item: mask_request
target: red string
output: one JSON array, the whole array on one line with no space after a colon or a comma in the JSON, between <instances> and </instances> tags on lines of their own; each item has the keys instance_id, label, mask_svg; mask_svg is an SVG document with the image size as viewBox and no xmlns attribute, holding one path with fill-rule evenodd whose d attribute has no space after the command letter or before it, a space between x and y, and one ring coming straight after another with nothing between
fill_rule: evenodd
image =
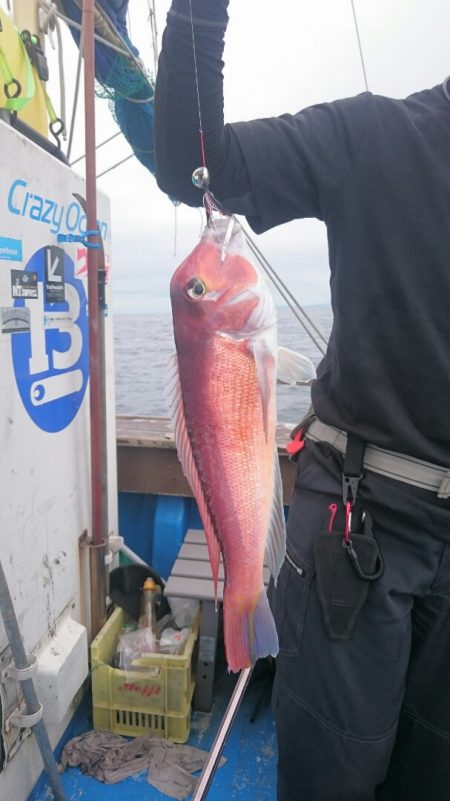
<instances>
[{"instance_id":1,"label":"red string","mask_svg":"<svg viewBox=\"0 0 450 801\"><path fill-rule=\"evenodd\" d=\"M330 512L330 517L328 531L332 533L335 518L337 513L338 508L336 503L331 503L328 507L328 508Z\"/></svg>"},{"instance_id":2,"label":"red string","mask_svg":"<svg viewBox=\"0 0 450 801\"><path fill-rule=\"evenodd\" d=\"M199 130L200 136L201 153L202 157L202 166L206 168L206 159L205 150L204 137L202 129Z\"/></svg>"}]
</instances>

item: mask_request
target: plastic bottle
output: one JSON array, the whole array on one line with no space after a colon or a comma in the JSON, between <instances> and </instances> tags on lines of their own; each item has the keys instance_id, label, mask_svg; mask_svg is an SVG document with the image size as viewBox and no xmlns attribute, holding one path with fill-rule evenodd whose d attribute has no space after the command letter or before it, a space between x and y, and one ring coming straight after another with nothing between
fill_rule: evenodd
<instances>
[{"instance_id":1,"label":"plastic bottle","mask_svg":"<svg viewBox=\"0 0 450 801\"><path fill-rule=\"evenodd\" d=\"M141 615L139 621L139 628L145 629L149 629L149 637L156 643L157 636L156 619L156 613L157 601L160 593L159 588L152 578L147 578L144 582L142 594L142 606Z\"/></svg>"}]
</instances>

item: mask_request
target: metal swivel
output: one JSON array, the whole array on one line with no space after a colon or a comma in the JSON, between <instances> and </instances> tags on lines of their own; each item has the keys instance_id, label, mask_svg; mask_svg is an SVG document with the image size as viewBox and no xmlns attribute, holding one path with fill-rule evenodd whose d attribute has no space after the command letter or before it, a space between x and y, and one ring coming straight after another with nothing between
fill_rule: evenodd
<instances>
[{"instance_id":1,"label":"metal swivel","mask_svg":"<svg viewBox=\"0 0 450 801\"><path fill-rule=\"evenodd\" d=\"M210 176L208 168L206 166L202 166L195 169L192 175L192 182L195 187L203 190L207 190L210 184Z\"/></svg>"}]
</instances>

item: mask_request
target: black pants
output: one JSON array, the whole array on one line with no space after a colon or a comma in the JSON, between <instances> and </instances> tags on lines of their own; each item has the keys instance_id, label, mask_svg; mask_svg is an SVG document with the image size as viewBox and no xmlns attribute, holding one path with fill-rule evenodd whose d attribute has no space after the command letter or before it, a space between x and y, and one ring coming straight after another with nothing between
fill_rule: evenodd
<instances>
[{"instance_id":1,"label":"black pants","mask_svg":"<svg viewBox=\"0 0 450 801\"><path fill-rule=\"evenodd\" d=\"M359 498L373 519L373 530L385 560L385 576L370 587L368 597L348 641L330 639L323 625L322 613L316 589L313 549L315 536L329 527L329 503L337 503L339 511L334 528L343 529L342 478L342 458L329 445L308 443L300 455L297 478L289 515L287 553L278 581L270 594L280 642L273 699L279 749L277 801L450 801L450 500L439 500L436 495L368 472L360 484Z\"/></svg>"}]
</instances>

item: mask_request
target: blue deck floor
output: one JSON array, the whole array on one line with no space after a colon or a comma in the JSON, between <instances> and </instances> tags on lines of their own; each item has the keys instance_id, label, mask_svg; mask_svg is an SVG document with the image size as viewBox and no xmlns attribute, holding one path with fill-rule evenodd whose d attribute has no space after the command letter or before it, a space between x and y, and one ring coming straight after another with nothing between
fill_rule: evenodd
<instances>
[{"instance_id":1,"label":"blue deck floor","mask_svg":"<svg viewBox=\"0 0 450 801\"><path fill-rule=\"evenodd\" d=\"M270 678L266 669L259 670L257 665L224 750L228 762L217 770L207 796L208 801L273 801L276 797L276 746L275 729L270 708ZM114 785L105 785L73 768L67 768L62 778L67 794L67 801L147 801L167 801L168 797L148 785L145 771ZM209 751L221 721L235 683L235 677L228 674L221 659L217 669L213 710L209 713L193 712L189 744ZM90 697L85 698L56 752L56 756L59 760L63 745L69 739L91 729ZM41 776L28 801L50 801L53 797L45 777ZM251 722L256 710L256 719Z\"/></svg>"}]
</instances>

